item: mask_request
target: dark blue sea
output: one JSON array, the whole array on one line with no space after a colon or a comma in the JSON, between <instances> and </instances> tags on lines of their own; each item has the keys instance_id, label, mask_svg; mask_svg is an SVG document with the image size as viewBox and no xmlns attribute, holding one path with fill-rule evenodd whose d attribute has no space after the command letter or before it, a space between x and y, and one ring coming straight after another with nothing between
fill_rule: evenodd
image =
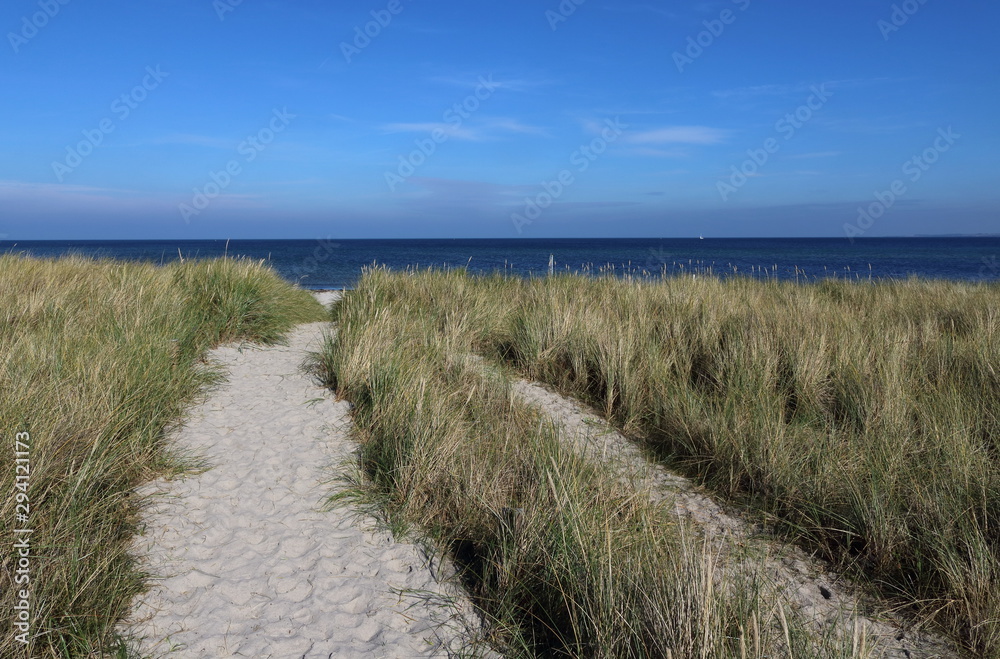
<instances>
[{"instance_id":1,"label":"dark blue sea","mask_svg":"<svg viewBox=\"0 0 1000 659\"><path fill-rule=\"evenodd\" d=\"M24 253L41 258L74 254L92 257L165 263L180 258L210 258L225 254L266 260L284 277L308 289L352 288L365 267L376 265L397 269L434 267L464 268L477 273L503 272L521 276L540 276L548 272L551 255L556 271L626 274L637 276L684 275L694 273L733 276L773 277L806 281L828 277L859 279L900 279L912 277L973 281L1000 281L1000 237L921 237L913 238L858 238L852 243L843 238L727 239L600 239L310 240L79 241L0 241L0 252Z\"/></svg>"}]
</instances>

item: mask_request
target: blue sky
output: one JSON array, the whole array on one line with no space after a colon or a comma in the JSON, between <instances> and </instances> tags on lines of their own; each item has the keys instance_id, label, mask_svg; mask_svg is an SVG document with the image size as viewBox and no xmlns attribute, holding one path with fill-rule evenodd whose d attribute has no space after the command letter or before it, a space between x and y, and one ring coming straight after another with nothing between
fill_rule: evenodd
<instances>
[{"instance_id":1,"label":"blue sky","mask_svg":"<svg viewBox=\"0 0 1000 659\"><path fill-rule=\"evenodd\" d=\"M862 1L738 0L687 2L377 0L360 2L233 0L32 0L9 0L0 11L0 85L4 91L0 129L0 232L10 239L299 237L822 236L1000 232L997 107L1000 76L999 5L985 0Z\"/></svg>"}]
</instances>

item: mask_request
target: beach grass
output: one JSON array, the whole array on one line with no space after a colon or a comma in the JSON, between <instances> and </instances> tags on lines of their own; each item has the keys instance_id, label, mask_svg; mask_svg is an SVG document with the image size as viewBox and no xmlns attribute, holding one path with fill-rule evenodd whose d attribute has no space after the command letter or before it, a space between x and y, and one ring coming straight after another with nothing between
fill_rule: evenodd
<instances>
[{"instance_id":1,"label":"beach grass","mask_svg":"<svg viewBox=\"0 0 1000 659\"><path fill-rule=\"evenodd\" d=\"M0 534L4 543L0 576L0 657L62 657L127 656L127 647L114 628L128 613L133 597L144 588L145 578L128 549L139 530L141 502L134 489L155 476L183 470L183 460L170 452L164 433L181 419L185 409L220 378L216 370L199 361L210 347L228 341L273 342L296 323L323 319L325 311L307 292L292 288L262 262L234 259L180 262L163 266L73 257L55 260L0 255L0 429L5 453L0 471ZM30 647L15 639L18 592L26 586L16 583L15 528L30 528ZM15 518L15 435L28 433L30 517L25 521Z\"/></svg>"},{"instance_id":2,"label":"beach grass","mask_svg":"<svg viewBox=\"0 0 1000 659\"><path fill-rule=\"evenodd\" d=\"M333 308L337 326L316 360L325 382L352 403L368 491L396 525L416 527L451 555L486 620L490 641L511 656L652 657L862 657L874 654L863 630L850 625L821 634L781 603L756 555L718 556L696 533L613 470L570 449L550 422L512 393L508 371L541 380L594 406L652 455L771 525L776 532L827 559L891 605L957 640L974 657L1000 658L1000 432L1000 286L926 281L809 283L684 277L652 280L563 276L529 280L453 272L371 272ZM31 528L31 648L23 648L11 634L0 639L0 657L128 656L127 642L115 630L146 581L128 550L140 527L138 484L185 468L184 457L171 454L164 434L220 375L200 359L211 346L230 341L275 342L294 324L329 318L308 293L290 287L262 263L244 260L190 261L164 266L80 259L43 260L4 255L0 260L0 427L7 450L0 487L15 494L15 435L30 434L30 518L18 523L13 495L1 499L0 625L15 630L18 585L14 528Z\"/></svg>"},{"instance_id":3,"label":"beach grass","mask_svg":"<svg viewBox=\"0 0 1000 659\"><path fill-rule=\"evenodd\" d=\"M754 554L721 557L680 519L650 499L649 493L600 461L581 455L559 438L559 428L515 395L504 372L472 356L476 353L510 356L515 349L509 337L547 295L615 284L566 279L550 284L493 277L473 278L461 272L393 274L372 269L336 308L337 327L316 359L325 382L352 403L362 469L368 480L371 499L380 503L396 529L410 525L435 541L455 562L487 623L489 639L508 656L641 657L874 657L865 633L847 620L842 628L818 632L782 603ZM535 327L554 337L592 319L547 317Z\"/></svg>"},{"instance_id":4,"label":"beach grass","mask_svg":"<svg viewBox=\"0 0 1000 659\"><path fill-rule=\"evenodd\" d=\"M697 478L724 497L766 515L783 534L862 580L890 601L927 619L978 657L1000 657L1000 359L1000 286L934 281L859 282L825 281L809 285L738 278L671 278L661 281L561 277L510 284L517 301L501 330L481 347L525 372L597 406L613 422L668 463Z\"/></svg>"},{"instance_id":5,"label":"beach grass","mask_svg":"<svg viewBox=\"0 0 1000 659\"><path fill-rule=\"evenodd\" d=\"M593 466L574 462L503 388L462 368L454 355L473 351L589 403L658 458L771 525L779 534L830 561L890 606L949 636L976 658L1000 656L1000 286L924 280L810 283L685 277L656 280L562 276L531 280L470 276L463 271L390 273L372 270L341 303L339 333L327 348L326 373L355 405L367 471L400 514L429 528L461 557L463 550L475 554L479 584L489 610L538 642L539 627L573 630L547 642L581 656L610 656L630 642L646 656L657 655L647 643L650 611L689 610L690 596L710 607L683 574L697 568L663 565L659 547L677 561L676 523L660 519ZM525 508L530 548L524 557L507 547L499 522L509 508ZM731 610L715 617L731 620L728 635L749 625ZM505 580L512 570L525 570L514 579L518 592ZM700 632L725 635L709 625ZM582 593L567 585L588 584Z\"/></svg>"}]
</instances>

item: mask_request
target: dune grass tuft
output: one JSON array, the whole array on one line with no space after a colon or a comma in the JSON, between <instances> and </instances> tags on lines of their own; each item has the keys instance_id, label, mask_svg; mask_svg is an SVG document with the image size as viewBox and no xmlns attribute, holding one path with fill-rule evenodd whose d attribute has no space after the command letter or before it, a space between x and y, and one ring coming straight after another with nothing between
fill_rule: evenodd
<instances>
[{"instance_id":1,"label":"dune grass tuft","mask_svg":"<svg viewBox=\"0 0 1000 659\"><path fill-rule=\"evenodd\" d=\"M432 529L460 556L471 551L485 608L542 646L580 656L658 656L667 646L698 654L662 628L681 610L699 634L739 640L759 611L730 612L697 588L697 568L678 562L676 531L592 466L574 462L498 384L475 376L456 363L455 355L474 351L590 403L659 458L773 524L785 537L826 558L884 599L958 641L972 657L1000 657L1000 325L1000 285L929 281L796 283L742 279L672 278L654 281L566 276L529 280L470 276L462 271L391 273L372 271L342 303L340 333L327 349L326 373L357 406L367 471L405 516ZM527 549L502 535L505 511L524 508ZM727 632L689 612L711 609Z\"/></svg>"},{"instance_id":2,"label":"dune grass tuft","mask_svg":"<svg viewBox=\"0 0 1000 659\"><path fill-rule=\"evenodd\" d=\"M469 590L487 619L494 644L511 656L642 657L871 657L871 647L861 629L816 631L793 611L787 610L752 556L719 559L693 531L612 469L576 453L559 438L559 430L515 395L501 370L487 368L470 353L519 350L508 334L517 330L527 285L497 277L471 278L460 272L395 274L370 270L337 307L338 326L317 359L324 379L354 404L362 470L370 480L373 497L382 502L391 518L415 525L445 548L461 569ZM574 328L553 318L536 326L551 336Z\"/></svg>"},{"instance_id":3,"label":"dune grass tuft","mask_svg":"<svg viewBox=\"0 0 1000 659\"><path fill-rule=\"evenodd\" d=\"M180 468L164 441L164 433L219 374L197 361L207 349L226 341L273 342L296 323L323 319L323 308L306 292L292 288L262 263L245 260L190 261L164 266L80 259L40 260L18 256L0 256L0 426L5 454L0 471L0 536L5 544L0 569L0 628L13 631L15 595L23 586L14 583L16 558L10 547L15 526L14 434L30 433L30 516L31 542L31 645L23 647L8 630L0 640L0 657L76 657L125 654L125 646L114 630L145 582L128 550L139 525L136 486L156 475Z\"/></svg>"},{"instance_id":4,"label":"dune grass tuft","mask_svg":"<svg viewBox=\"0 0 1000 659\"><path fill-rule=\"evenodd\" d=\"M671 464L699 478L718 493L764 513L794 540L861 578L892 601L922 615L961 642L976 657L1000 657L1000 367L1000 286L933 281L793 283L742 279L678 278L655 282L561 277L510 284L517 304L486 348L529 374L598 406L611 420Z\"/></svg>"}]
</instances>

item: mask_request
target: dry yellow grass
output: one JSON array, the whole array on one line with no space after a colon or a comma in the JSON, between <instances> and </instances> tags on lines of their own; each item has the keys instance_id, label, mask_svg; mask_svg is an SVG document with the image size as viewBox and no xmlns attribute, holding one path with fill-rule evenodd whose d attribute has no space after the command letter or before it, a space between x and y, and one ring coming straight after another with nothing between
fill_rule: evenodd
<instances>
[{"instance_id":1,"label":"dry yellow grass","mask_svg":"<svg viewBox=\"0 0 1000 659\"><path fill-rule=\"evenodd\" d=\"M495 351L516 326L527 285L499 278L472 279L461 273L393 275L374 270L333 310L339 326L319 357L320 370L328 383L353 402L361 447L361 465L370 480L369 494L396 523L416 525L445 548L463 569L471 593L491 622L495 642L511 656L652 657L865 657L872 653L862 632L817 634L783 606L751 555L723 566L672 513L650 502L648 494L621 480L615 470L581 457L558 438L556 429L512 393L508 380L485 371L466 355L476 350ZM536 326L551 337L574 328L554 321ZM564 292L539 284L539 290L560 299Z\"/></svg>"},{"instance_id":2,"label":"dry yellow grass","mask_svg":"<svg viewBox=\"0 0 1000 659\"><path fill-rule=\"evenodd\" d=\"M213 372L196 364L199 356L218 341L273 341L295 323L322 318L323 310L307 292L297 291L260 263L230 260L182 263L166 267L80 259L40 260L7 255L0 258L0 432L4 439L4 465L0 472L0 535L6 545L15 536L14 441L15 433L30 433L30 519L16 526L31 528L30 647L22 646L8 630L0 640L1 657L75 657L104 652L125 656L125 647L113 627L127 612L133 596L145 584L128 553L141 503L132 493L135 486L157 473L181 467L166 451L163 431L179 419L186 405L216 379ZM0 566L0 629L14 630L16 596L25 584L15 584L16 556L5 549Z\"/></svg>"}]
</instances>

